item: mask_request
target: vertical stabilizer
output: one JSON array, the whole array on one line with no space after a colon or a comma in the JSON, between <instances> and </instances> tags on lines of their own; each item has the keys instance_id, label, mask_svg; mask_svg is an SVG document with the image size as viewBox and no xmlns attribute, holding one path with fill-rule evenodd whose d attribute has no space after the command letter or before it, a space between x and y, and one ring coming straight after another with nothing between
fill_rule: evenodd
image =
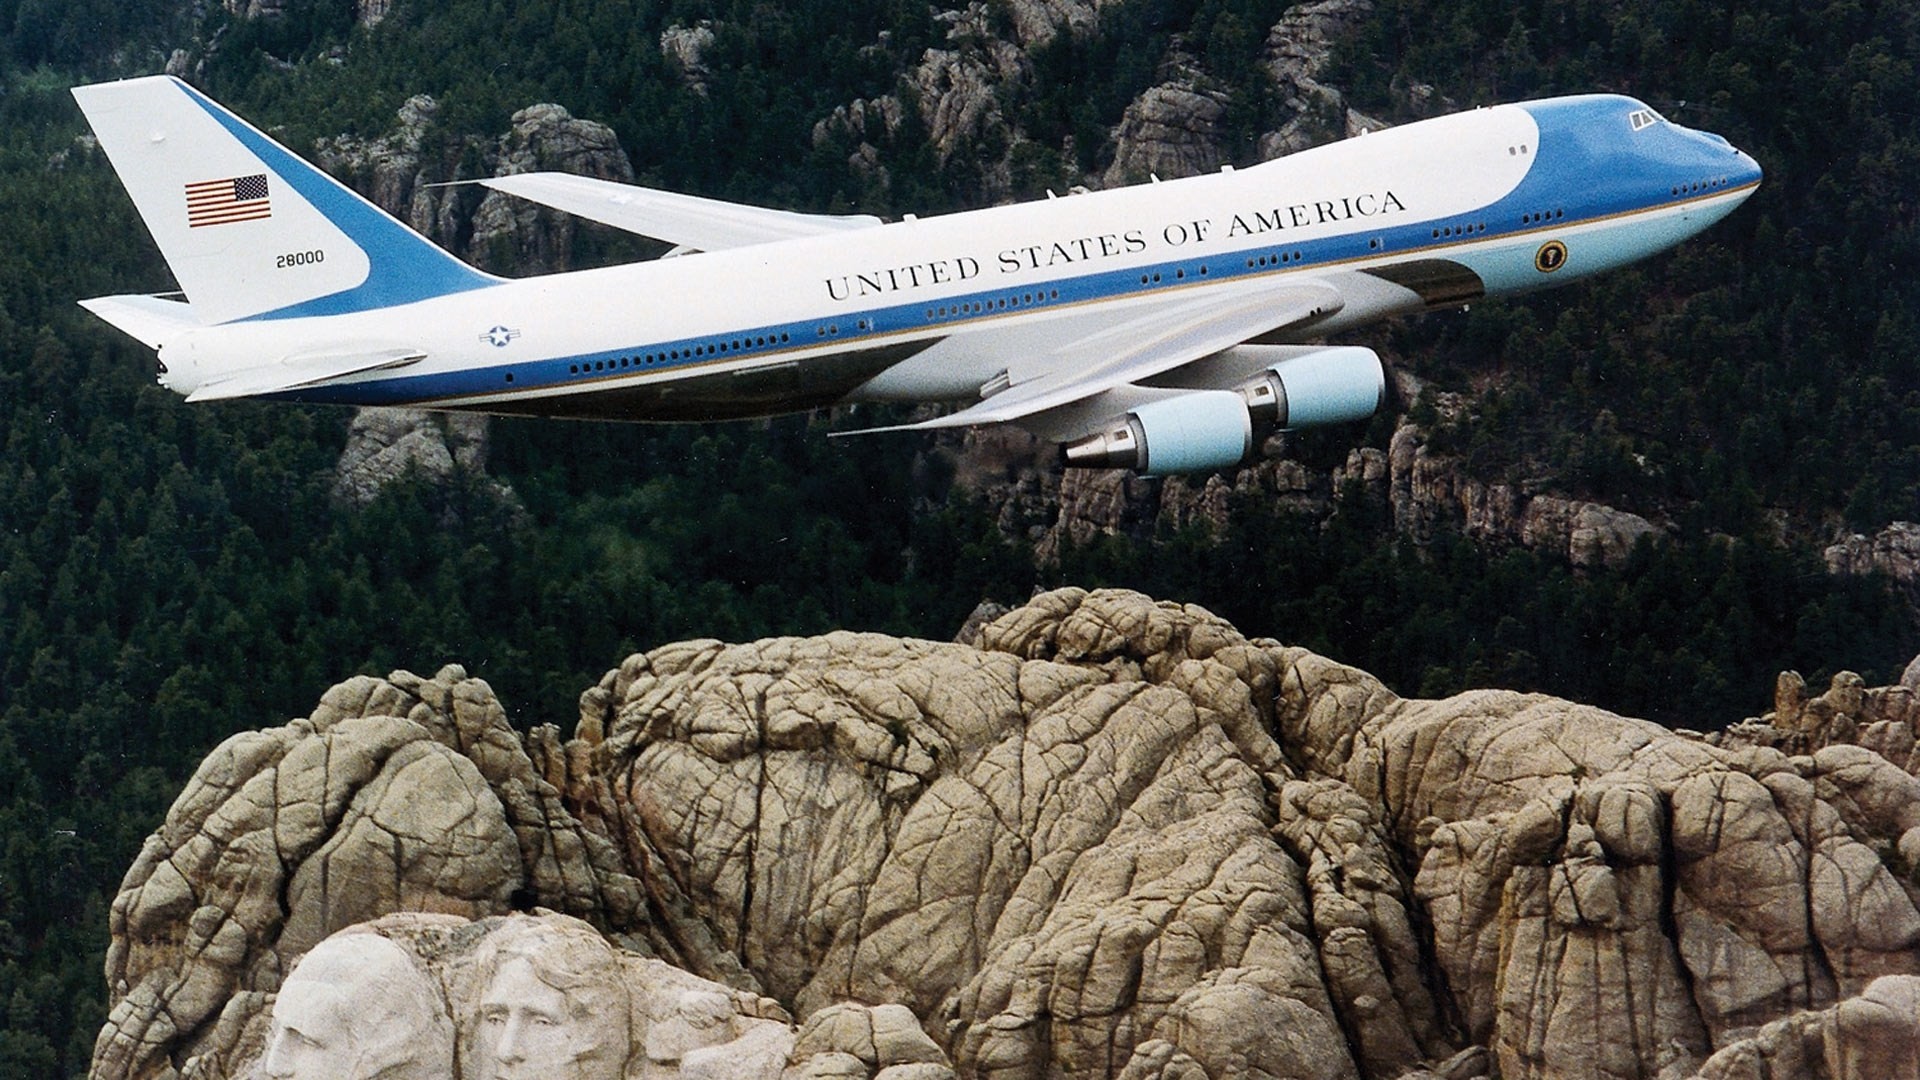
<instances>
[{"instance_id":1,"label":"vertical stabilizer","mask_svg":"<svg viewBox=\"0 0 1920 1080\"><path fill-rule=\"evenodd\" d=\"M164 75L73 88L73 93L198 317L208 323L364 311L485 286L498 281L464 264L180 80Z\"/></svg>"}]
</instances>

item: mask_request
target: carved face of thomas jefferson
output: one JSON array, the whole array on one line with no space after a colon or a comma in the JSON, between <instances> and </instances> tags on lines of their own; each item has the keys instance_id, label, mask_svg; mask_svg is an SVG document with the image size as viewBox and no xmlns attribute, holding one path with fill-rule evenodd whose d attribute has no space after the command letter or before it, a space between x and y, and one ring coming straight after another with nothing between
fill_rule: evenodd
<instances>
[{"instance_id":1,"label":"carved face of thomas jefferson","mask_svg":"<svg viewBox=\"0 0 1920 1080\"><path fill-rule=\"evenodd\" d=\"M631 1047L629 995L621 979L617 956L598 934L582 925L583 934L556 927L531 928L525 933L506 932L479 1010L479 1047L491 1080L621 1080Z\"/></svg>"}]
</instances>

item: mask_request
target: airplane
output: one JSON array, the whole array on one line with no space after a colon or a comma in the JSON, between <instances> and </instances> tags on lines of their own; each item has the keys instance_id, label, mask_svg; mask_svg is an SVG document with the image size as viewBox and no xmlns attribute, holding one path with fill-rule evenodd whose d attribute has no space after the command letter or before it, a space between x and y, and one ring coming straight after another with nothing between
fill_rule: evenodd
<instances>
[{"instance_id":1,"label":"airplane","mask_svg":"<svg viewBox=\"0 0 1920 1080\"><path fill-rule=\"evenodd\" d=\"M479 180L490 188L675 245L666 258L509 281L468 266L178 78L154 76L76 87L72 92L185 295L121 295L80 301L90 311L158 352L160 383L194 402L242 398L595 419L704 421L778 414L850 402L958 403L957 410L883 431L1014 424L1063 446L1067 467L1128 467L1150 476L1231 468L1256 458L1269 432L1368 418L1384 402L1385 368L1372 349L1323 342L1382 319L1561 285L1671 248L1722 218L1757 190L1761 167L1720 136L1680 126L1630 96L1584 95L1485 107L1372 132L1247 168L924 218L816 215L755 207L559 173L534 172Z\"/></svg>"}]
</instances>

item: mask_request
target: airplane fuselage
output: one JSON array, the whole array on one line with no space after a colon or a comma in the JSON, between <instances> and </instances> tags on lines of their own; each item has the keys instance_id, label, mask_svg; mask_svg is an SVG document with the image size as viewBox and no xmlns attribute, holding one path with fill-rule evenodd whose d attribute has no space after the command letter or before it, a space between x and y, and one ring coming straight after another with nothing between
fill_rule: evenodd
<instances>
[{"instance_id":1,"label":"airplane fuselage","mask_svg":"<svg viewBox=\"0 0 1920 1080\"><path fill-rule=\"evenodd\" d=\"M1758 187L1759 166L1718 137L1668 123L1629 97L1583 96L1480 109L1376 132L1245 169L615 267L495 283L368 311L329 315L324 299L185 333L161 349L165 385L190 394L205 374L263 362L297 340L343 348L404 340L424 355L401 368L271 395L284 400L643 420L721 419L849 401L974 400L1046 359L1049 323L1078 334L1089 310L1129 319L1206 290L1285 278L1333 284L1342 300L1318 317L1287 329L1288 342L1318 338L1386 317L1557 285L1660 252L1719 220ZM326 251L287 254L323 265Z\"/></svg>"}]
</instances>

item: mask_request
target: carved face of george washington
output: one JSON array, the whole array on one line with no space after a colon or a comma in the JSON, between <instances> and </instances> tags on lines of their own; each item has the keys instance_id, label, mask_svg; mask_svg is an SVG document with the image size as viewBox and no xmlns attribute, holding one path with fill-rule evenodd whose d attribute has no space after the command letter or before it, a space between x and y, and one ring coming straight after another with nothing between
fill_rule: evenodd
<instances>
[{"instance_id":1,"label":"carved face of george washington","mask_svg":"<svg viewBox=\"0 0 1920 1080\"><path fill-rule=\"evenodd\" d=\"M436 984L416 966L403 949L376 933L350 933L325 940L302 958L276 995L266 1051L257 1068L258 1075L273 1080L442 1080L452 1074L454 1033Z\"/></svg>"}]
</instances>

